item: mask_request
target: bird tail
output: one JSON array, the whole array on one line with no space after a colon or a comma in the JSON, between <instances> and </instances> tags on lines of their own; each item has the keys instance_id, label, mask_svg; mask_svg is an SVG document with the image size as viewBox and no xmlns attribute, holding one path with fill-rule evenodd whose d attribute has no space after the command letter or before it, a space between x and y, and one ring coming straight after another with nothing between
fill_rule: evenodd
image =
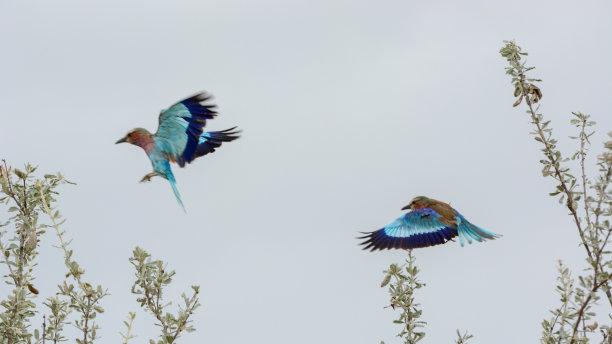
<instances>
[{"instance_id":1,"label":"bird tail","mask_svg":"<svg viewBox=\"0 0 612 344\"><path fill-rule=\"evenodd\" d=\"M171 186L175 196L178 202L182 208L185 213L186 211L185 207L182 201L182 199L177 186L176 181L173 175L169 175L171 176L168 176L168 180Z\"/></svg>"},{"instance_id":2,"label":"bird tail","mask_svg":"<svg viewBox=\"0 0 612 344\"><path fill-rule=\"evenodd\" d=\"M470 245L474 241L482 242L488 240L492 240L501 237L501 235L492 232L474 225L465 219L466 218L461 217L460 221L457 228L458 230L459 241L461 246L464 246L466 240Z\"/></svg>"}]
</instances>

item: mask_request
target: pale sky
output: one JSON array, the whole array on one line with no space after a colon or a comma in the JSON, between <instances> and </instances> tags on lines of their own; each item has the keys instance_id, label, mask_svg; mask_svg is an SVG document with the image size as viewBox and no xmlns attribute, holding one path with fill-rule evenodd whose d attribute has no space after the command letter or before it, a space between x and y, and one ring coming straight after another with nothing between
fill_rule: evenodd
<instances>
[{"instance_id":1,"label":"pale sky","mask_svg":"<svg viewBox=\"0 0 612 344\"><path fill-rule=\"evenodd\" d=\"M192 284L201 284L203 306L193 319L198 332L186 335L179 343L380 343L399 343L394 311L382 308L388 303L387 291L379 287L383 269L405 257L401 251L369 253L358 249L356 232L376 230L396 218L411 198L422 194L451 203L473 223L504 235L502 239L461 248L457 242L415 251L426 287L416 294L428 323L425 343L451 343L456 327L475 334L475 343L533 343L539 339L541 321L559 300L554 291L556 259L564 259L577 272L585 266L574 227L564 208L546 195L554 185L541 177L539 145L528 135L531 128L523 108L512 108L512 88L498 52L504 39L515 39L530 52L529 61L543 80L543 113L552 121L562 149L573 151L570 111L588 112L599 125L593 152L599 152L604 133L612 128L612 22L610 1L427 1L117 1L56 1L0 0L0 155L16 167L28 161L40 165L41 173L61 171L79 186L63 186L59 205L78 261L86 268L88 281L103 284L113 294L105 300L100 343L118 342L121 323L129 311L139 311L134 330L141 344L157 333L151 316L141 312L130 289L134 274L127 260L136 244L168 262L178 272L168 296L177 297ZM183 213L165 180L137 183L152 168L141 149L113 143L135 126L156 130L158 111L201 89L213 93L221 115L206 127L214 131L237 125L243 130L243 137L175 173L188 213ZM46 234L36 281L43 297L53 294L64 270L53 233Z\"/></svg>"}]
</instances>

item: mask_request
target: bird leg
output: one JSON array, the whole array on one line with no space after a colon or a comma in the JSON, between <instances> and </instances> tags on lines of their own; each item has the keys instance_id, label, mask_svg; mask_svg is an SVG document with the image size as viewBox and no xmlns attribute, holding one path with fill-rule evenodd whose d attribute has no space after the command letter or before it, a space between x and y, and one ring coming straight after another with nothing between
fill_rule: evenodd
<instances>
[{"instance_id":1,"label":"bird leg","mask_svg":"<svg viewBox=\"0 0 612 344\"><path fill-rule=\"evenodd\" d=\"M151 181L151 178L159 175L158 174L158 173L154 171L147 174L142 178L140 182L147 182Z\"/></svg>"}]
</instances>

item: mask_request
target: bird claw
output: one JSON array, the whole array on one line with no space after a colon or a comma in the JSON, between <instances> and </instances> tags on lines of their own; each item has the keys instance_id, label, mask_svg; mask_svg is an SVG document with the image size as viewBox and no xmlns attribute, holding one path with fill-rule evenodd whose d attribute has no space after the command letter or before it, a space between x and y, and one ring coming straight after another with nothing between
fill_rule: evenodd
<instances>
[{"instance_id":1,"label":"bird claw","mask_svg":"<svg viewBox=\"0 0 612 344\"><path fill-rule=\"evenodd\" d=\"M157 174L153 173L150 173L146 175L139 181L142 183L146 182L150 182L152 177L153 177Z\"/></svg>"}]
</instances>

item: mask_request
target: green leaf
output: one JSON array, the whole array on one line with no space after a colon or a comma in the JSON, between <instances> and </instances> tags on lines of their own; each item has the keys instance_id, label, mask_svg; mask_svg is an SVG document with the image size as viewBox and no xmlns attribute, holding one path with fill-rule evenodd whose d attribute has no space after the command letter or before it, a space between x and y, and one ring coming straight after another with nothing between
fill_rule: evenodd
<instances>
[{"instance_id":1,"label":"green leaf","mask_svg":"<svg viewBox=\"0 0 612 344\"><path fill-rule=\"evenodd\" d=\"M18 169L14 169L14 174L19 178L23 180L25 180L27 177L27 175L22 171Z\"/></svg>"}]
</instances>

